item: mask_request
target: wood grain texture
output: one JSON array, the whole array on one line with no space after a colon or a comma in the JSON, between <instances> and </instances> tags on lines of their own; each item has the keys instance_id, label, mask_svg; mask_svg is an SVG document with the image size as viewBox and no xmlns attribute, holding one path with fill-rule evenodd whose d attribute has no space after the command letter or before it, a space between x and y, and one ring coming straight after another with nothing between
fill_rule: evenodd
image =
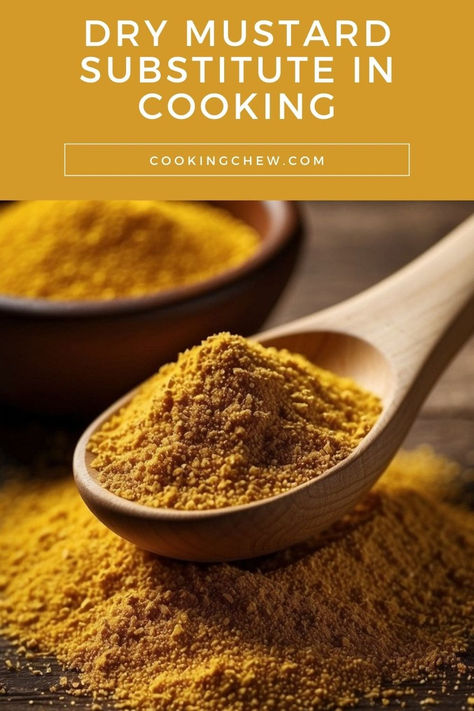
<instances>
[{"instance_id":1,"label":"wood grain texture","mask_svg":"<svg viewBox=\"0 0 474 711\"><path fill-rule=\"evenodd\" d=\"M313 203L304 206L304 213L312 234L306 242L297 273L267 324L274 326L334 304L375 283L414 258L474 211L473 203ZM422 442L429 443L440 452L456 459L465 467L474 467L474 399L472 395L472 380L474 369L474 340L472 340L454 360L430 396L407 438L406 446L414 446ZM5 641L0 641L0 685L5 685L7 693L0 696L0 707L12 711L25 711L29 708L58 710L70 707L70 699L60 700L60 693L49 693L49 687L60 678L60 668L53 663L51 676L34 677L27 671L9 671L1 660L12 655ZM34 447L47 446L42 427L34 423L28 425L28 443L24 444L27 424L22 419L5 414L0 425L0 464L6 455L25 462ZM474 694L474 680L464 679L457 690L451 690L437 707L441 711L461 710L466 707L466 697ZM59 431L63 439L70 430L72 441L83 423L67 425L52 422L48 427L52 437ZM412 685L419 700L426 699L429 689L438 688L435 683ZM90 700L77 698L73 708L82 711L90 707ZM382 709L382 705L359 704L359 710ZM419 703L408 697L406 709L419 708ZM474 648L464 661L474 665ZM456 686L456 678L450 674L450 687ZM466 497L474 497L474 492L466 491Z\"/></svg>"}]
</instances>

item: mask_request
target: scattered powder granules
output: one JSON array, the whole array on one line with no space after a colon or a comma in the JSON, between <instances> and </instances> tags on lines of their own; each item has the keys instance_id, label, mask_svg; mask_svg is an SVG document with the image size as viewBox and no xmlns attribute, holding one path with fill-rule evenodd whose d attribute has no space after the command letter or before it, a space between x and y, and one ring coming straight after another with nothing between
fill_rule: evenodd
<instances>
[{"instance_id":1,"label":"scattered powder granules","mask_svg":"<svg viewBox=\"0 0 474 711\"><path fill-rule=\"evenodd\" d=\"M206 509L246 503L277 494L313 478L348 456L373 425L381 409L380 401L350 380L318 368L302 356L253 343L239 336L221 332L180 355L177 362L163 366L157 374L143 386L136 396L91 439L89 447L96 456L93 464L104 487L124 498L153 506L186 509Z\"/></svg>"},{"instance_id":2,"label":"scattered powder granules","mask_svg":"<svg viewBox=\"0 0 474 711\"><path fill-rule=\"evenodd\" d=\"M404 680L433 678L448 667L462 668L457 654L465 650L472 627L474 607L474 515L440 498L456 477L456 466L425 450L400 454L368 497L349 515L319 539L271 556L242 564L197 565L162 559L140 550L106 530L84 507L70 479L49 483L12 483L0 495L0 628L19 644L56 654L67 668L78 668L85 687L97 696L112 695L119 706L146 711L189 711L306 710L350 705L360 696L376 697L382 684L396 687Z\"/></svg>"},{"instance_id":3,"label":"scattered powder granules","mask_svg":"<svg viewBox=\"0 0 474 711\"><path fill-rule=\"evenodd\" d=\"M200 281L242 263L258 248L259 238L255 231L223 210L203 204L142 201L32 201L17 204L0 211L0 293L12 296L61 300L113 299L119 297L135 297Z\"/></svg>"}]
</instances>

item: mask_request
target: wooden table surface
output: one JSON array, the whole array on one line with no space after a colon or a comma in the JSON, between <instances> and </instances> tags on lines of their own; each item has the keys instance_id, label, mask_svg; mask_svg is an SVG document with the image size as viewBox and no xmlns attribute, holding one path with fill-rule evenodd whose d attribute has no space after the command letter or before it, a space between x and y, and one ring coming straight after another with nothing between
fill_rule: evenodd
<instances>
[{"instance_id":1,"label":"wooden table surface","mask_svg":"<svg viewBox=\"0 0 474 711\"><path fill-rule=\"evenodd\" d=\"M267 324L273 326L320 309L342 300L373 284L414 258L474 211L474 203L334 203L319 202L302 204L302 208L308 233L301 259L292 280ZM452 362L426 403L407 439L406 447L428 442L439 451L457 460L465 467L474 467L474 402L472 384L474 369L474 343L472 339ZM5 687L6 693L0 695L0 706L11 711L25 711L29 709L58 709L71 708L71 699L49 691L49 687L58 681L61 669L53 660L48 660L52 665L52 672L44 676L33 676L26 670L14 671L7 669L4 660L16 658L7 642L0 640L0 688ZM474 672L471 680L461 680L458 690L452 689L436 707L441 710L464 709L468 695L474 696ZM20 448L25 424L4 414L0 432L0 455L7 438L10 449L13 441ZM420 708L419 701L427 697L427 685L416 684L414 697L408 697L406 709ZM80 711L90 707L90 700L76 698L72 707ZM28 446L33 446L37 424L28 423L33 435ZM463 661L474 665L474 649ZM360 704L359 709L385 707ZM430 683L429 689L439 689L440 684ZM450 677L450 687L456 686L456 678Z\"/></svg>"}]
</instances>

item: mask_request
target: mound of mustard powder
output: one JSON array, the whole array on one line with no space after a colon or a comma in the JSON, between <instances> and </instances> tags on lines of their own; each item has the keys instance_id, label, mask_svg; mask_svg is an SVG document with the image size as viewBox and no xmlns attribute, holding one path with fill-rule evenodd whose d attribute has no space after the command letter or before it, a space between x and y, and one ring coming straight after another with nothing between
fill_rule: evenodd
<instances>
[{"instance_id":1,"label":"mound of mustard powder","mask_svg":"<svg viewBox=\"0 0 474 711\"><path fill-rule=\"evenodd\" d=\"M19 203L0 211L0 295L57 300L103 300L124 297L136 297L198 282L241 264L255 252L260 241L256 231L223 210L209 205L190 203L121 200L117 201L35 201Z\"/></svg>"},{"instance_id":2,"label":"mound of mustard powder","mask_svg":"<svg viewBox=\"0 0 474 711\"><path fill-rule=\"evenodd\" d=\"M353 705L359 697L395 699L404 681L425 680L427 693L434 678L444 678L447 668L468 676L463 657L474 622L474 514L442 499L456 481L457 467L424 448L412 453L401 453L366 499L349 515L319 538L278 554L240 564L195 565L162 559L141 551L108 531L85 507L75 489L70 472L55 481L37 477L11 484L0 490L0 630L32 652L56 654L67 670L78 670L86 692L113 699L114 707L144 711L324 711ZM75 676L65 673L60 691L64 694L68 677L75 685ZM444 708L443 698L432 698L438 709Z\"/></svg>"},{"instance_id":3,"label":"mound of mustard powder","mask_svg":"<svg viewBox=\"0 0 474 711\"><path fill-rule=\"evenodd\" d=\"M379 399L349 380L317 367L300 355L263 346L236 335L221 332L180 355L176 363L167 364L147 382L124 408L102 426L90 441L89 448L95 455L93 465L103 486L121 497L152 506L185 509L207 509L247 503L283 492L317 476L348 456L374 424L381 410Z\"/></svg>"}]
</instances>

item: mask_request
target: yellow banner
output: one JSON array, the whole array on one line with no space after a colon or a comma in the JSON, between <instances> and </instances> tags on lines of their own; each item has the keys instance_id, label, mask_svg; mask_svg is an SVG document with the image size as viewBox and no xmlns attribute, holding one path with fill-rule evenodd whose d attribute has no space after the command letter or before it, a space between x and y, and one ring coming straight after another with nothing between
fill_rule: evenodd
<instances>
[{"instance_id":1,"label":"yellow banner","mask_svg":"<svg viewBox=\"0 0 474 711\"><path fill-rule=\"evenodd\" d=\"M382 3L372 0L311 3L299 0L289 5L280 1L242 2L227 6L215 0L161 4L148 0L68 3L46 0L26 8L21 3L10 3L0 11L4 30L0 53L2 65L2 110L0 198L133 197L243 199L260 197L330 199L472 199L472 52L471 29L474 18L474 3L463 0L449 7L419 3Z\"/></svg>"}]
</instances>

